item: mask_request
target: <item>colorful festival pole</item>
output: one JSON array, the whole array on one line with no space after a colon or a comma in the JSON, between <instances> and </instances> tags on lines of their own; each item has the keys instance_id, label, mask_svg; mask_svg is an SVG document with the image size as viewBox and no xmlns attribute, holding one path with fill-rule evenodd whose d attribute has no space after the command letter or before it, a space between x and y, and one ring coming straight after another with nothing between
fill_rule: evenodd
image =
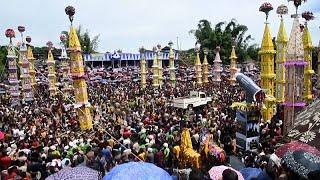
<instances>
[{"instance_id":1,"label":"colorful festival pole","mask_svg":"<svg viewBox=\"0 0 320 180\"><path fill-rule=\"evenodd\" d=\"M175 70L175 66L174 57L175 57L173 49L173 43L171 40L168 45L170 46L169 57L169 65L170 77L170 81L172 86L175 87L176 81Z\"/></svg>"},{"instance_id":2,"label":"colorful festival pole","mask_svg":"<svg viewBox=\"0 0 320 180\"><path fill-rule=\"evenodd\" d=\"M212 80L216 83L214 84L220 85L221 79L221 74L222 70L221 65L222 62L220 56L220 48L218 45L215 50L216 56L215 55L215 60L213 61L214 63L214 80Z\"/></svg>"},{"instance_id":3,"label":"colorful festival pole","mask_svg":"<svg viewBox=\"0 0 320 180\"><path fill-rule=\"evenodd\" d=\"M154 54L153 63L152 67L153 75L153 87L156 88L159 86L159 81L158 68L157 53L157 47L155 47L153 48Z\"/></svg>"},{"instance_id":4,"label":"colorful festival pole","mask_svg":"<svg viewBox=\"0 0 320 180\"><path fill-rule=\"evenodd\" d=\"M46 45L48 46L48 56L47 63L48 71L49 87L50 96L52 97L56 95L57 89L56 84L56 80L55 65L55 61L52 52L53 47L53 43L50 41L48 41Z\"/></svg>"},{"instance_id":5,"label":"colorful festival pole","mask_svg":"<svg viewBox=\"0 0 320 180\"><path fill-rule=\"evenodd\" d=\"M274 90L274 82L275 78L274 69L274 54L277 52L274 50L274 46L272 41L272 37L269 29L268 22L267 23L269 12L274 9L270 3L265 3L260 7L260 11L265 13L266 15L266 20L263 38L261 46L261 51L260 49L259 54L261 57L261 86L265 91L266 97L264 102L264 106L262 110L262 115L263 121L270 121L274 115L275 111L274 109L275 105Z\"/></svg>"},{"instance_id":6,"label":"colorful festival pole","mask_svg":"<svg viewBox=\"0 0 320 180\"><path fill-rule=\"evenodd\" d=\"M299 20L299 16L297 13L291 17L295 18L294 19L290 36L287 49L287 59L285 63L286 71L285 73L286 79L284 111L284 128L283 133L285 134L291 129L294 124L295 119L297 111L301 110L305 105L303 101L304 72L304 68L307 63L304 59L304 51L302 39L302 34ZM295 2L296 8L298 11L298 8L301 4Z\"/></svg>"},{"instance_id":7,"label":"colorful festival pole","mask_svg":"<svg viewBox=\"0 0 320 180\"><path fill-rule=\"evenodd\" d=\"M314 19L313 13L311 12L304 12L302 15L302 17L306 20L304 29L303 34L303 38L304 54L304 58L307 63L304 70L304 98L307 103L311 103L313 99L312 90L312 75L314 74L314 70L312 68L312 54L313 46L312 42L311 35L308 28L308 21Z\"/></svg>"},{"instance_id":8,"label":"colorful festival pole","mask_svg":"<svg viewBox=\"0 0 320 180\"><path fill-rule=\"evenodd\" d=\"M141 47L139 51L140 53L140 66L141 82L141 86L144 90L146 87L146 79L147 71L146 66L145 51L144 47Z\"/></svg>"},{"instance_id":9,"label":"colorful festival pole","mask_svg":"<svg viewBox=\"0 0 320 180\"><path fill-rule=\"evenodd\" d=\"M33 95L31 83L31 78L29 72L29 68L30 66L27 55L27 47L23 37L23 32L25 31L25 27L23 26L18 26L18 30L21 34L22 41L21 41L19 49L20 51L19 61L20 71L20 76L22 88L23 102L29 102L33 100Z\"/></svg>"},{"instance_id":10,"label":"colorful festival pole","mask_svg":"<svg viewBox=\"0 0 320 180\"><path fill-rule=\"evenodd\" d=\"M61 60L62 69L63 73L62 78L63 86L62 90L64 94L65 98L67 98L71 93L72 88L73 90L71 83L70 66L69 59L70 59L67 54L66 49L66 43L67 37L63 34L60 35L61 47L61 56L59 57Z\"/></svg>"},{"instance_id":11,"label":"colorful festival pole","mask_svg":"<svg viewBox=\"0 0 320 180\"><path fill-rule=\"evenodd\" d=\"M88 103L87 85L85 80L86 76L85 75L83 63L82 52L80 42L77 35L76 28L74 28L72 24L74 15L75 13L75 8L71 6L67 6L65 10L66 13L69 17L71 24L69 36L69 47L71 63L71 73L73 80L75 100L76 100L74 107L77 111L78 118L80 125L81 130L85 130L92 129L93 125L92 122L92 118L89 107L91 106L89 102Z\"/></svg>"},{"instance_id":12,"label":"colorful festival pole","mask_svg":"<svg viewBox=\"0 0 320 180\"><path fill-rule=\"evenodd\" d=\"M288 13L288 7L284 5L280 5L277 9L277 14L281 15L281 20L279 29L276 42L277 47L276 58L276 93L275 91L276 101L279 103L283 103L285 99L284 93L285 91L285 68L284 64L286 60L286 54L288 39L284 24L283 18L283 14L284 15Z\"/></svg>"},{"instance_id":13,"label":"colorful festival pole","mask_svg":"<svg viewBox=\"0 0 320 180\"><path fill-rule=\"evenodd\" d=\"M162 58L161 45L158 44L157 47L157 53L158 69L158 82L160 87L162 87L164 79L163 76L163 69Z\"/></svg>"},{"instance_id":14,"label":"colorful festival pole","mask_svg":"<svg viewBox=\"0 0 320 180\"><path fill-rule=\"evenodd\" d=\"M27 57L30 64L29 69L29 73L32 87L33 86L35 86L37 82L36 83L36 78L35 63L35 59L33 55L31 42L31 38L32 37L28 36L26 38L27 43L28 41L27 48Z\"/></svg>"},{"instance_id":15,"label":"colorful festival pole","mask_svg":"<svg viewBox=\"0 0 320 180\"><path fill-rule=\"evenodd\" d=\"M233 87L236 83L236 73L238 72L237 65L237 57L235 49L236 43L235 38L233 38L232 46L232 50L231 53L230 58L229 58L231 62L230 63L230 73L231 75L230 79L230 83Z\"/></svg>"},{"instance_id":16,"label":"colorful festival pole","mask_svg":"<svg viewBox=\"0 0 320 180\"><path fill-rule=\"evenodd\" d=\"M200 49L201 45L197 42L195 48L196 55L195 68L196 73L197 85L202 85L202 71L200 58L199 53L200 53Z\"/></svg>"},{"instance_id":17,"label":"colorful festival pole","mask_svg":"<svg viewBox=\"0 0 320 180\"><path fill-rule=\"evenodd\" d=\"M207 59L208 53L208 49L205 49L203 50L204 54L204 58L202 66L203 64L203 83L207 83L209 82L208 78L209 72L209 66L208 68L209 64Z\"/></svg>"},{"instance_id":18,"label":"colorful festival pole","mask_svg":"<svg viewBox=\"0 0 320 180\"><path fill-rule=\"evenodd\" d=\"M13 29L7 29L5 32L6 37L10 39L9 45L8 45L7 49L8 55L7 53L8 69L8 79L10 86L10 90L9 88L11 99L11 105L14 106L19 105L20 103L20 93L19 86L17 62L16 63L17 56L16 56L14 47L12 43L12 38L16 37L15 36L15 33Z\"/></svg>"}]
</instances>

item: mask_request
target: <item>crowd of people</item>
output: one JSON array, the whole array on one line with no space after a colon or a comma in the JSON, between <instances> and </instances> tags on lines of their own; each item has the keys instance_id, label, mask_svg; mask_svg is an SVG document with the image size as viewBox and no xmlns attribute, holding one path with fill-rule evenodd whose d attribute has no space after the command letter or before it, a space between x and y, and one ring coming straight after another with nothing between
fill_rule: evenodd
<instances>
[{"instance_id":1,"label":"crowd of people","mask_svg":"<svg viewBox=\"0 0 320 180\"><path fill-rule=\"evenodd\" d=\"M266 170L267 176L274 177L280 175L277 169L281 167L279 160L274 156L275 136L281 136L279 121L261 125L261 132L264 140L258 145L258 153L248 152L239 152L236 148L236 117L235 110L230 107L233 102L239 102L245 99L244 93L240 87L230 85L225 75L220 86L209 83L199 87L192 82L177 81L174 87L168 81L160 88L152 88L151 84L142 90L140 83L130 80L108 83L101 83L97 81L88 81L88 92L94 126L92 130L80 131L76 112L72 105L72 102L60 94L54 97L50 97L46 83L38 84L34 89L34 100L30 103L23 103L17 107L10 107L10 99L8 95L1 95L0 112L0 130L5 133L5 138L0 141L0 166L1 178L6 180L15 179L54 179L54 174L64 169L75 167L90 168L85 170L92 173L90 178L100 179L114 167L120 164L133 161L143 161L152 163L164 169L174 176L181 178L176 169L190 169L184 179L208 179L208 170L218 162L203 163L200 169L195 170L191 166L183 167L177 163L173 151L173 147L181 144L180 133L185 128L189 128L194 150L200 153L204 137L211 135L213 143L223 148L227 156L226 161L219 164L230 165L229 156L233 155L239 157L247 167L258 167ZM212 101L200 108L190 108L186 110L175 108L172 102L174 98L187 96L191 90L201 91L212 97ZM267 166L271 158L276 165ZM233 173L225 173L229 175Z\"/></svg>"}]
</instances>

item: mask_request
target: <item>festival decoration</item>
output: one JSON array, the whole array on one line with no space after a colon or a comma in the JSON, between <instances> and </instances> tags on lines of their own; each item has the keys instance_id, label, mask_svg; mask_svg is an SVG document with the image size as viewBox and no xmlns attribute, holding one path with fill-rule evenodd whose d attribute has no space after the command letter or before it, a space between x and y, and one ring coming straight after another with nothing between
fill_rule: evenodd
<instances>
[{"instance_id":1,"label":"festival decoration","mask_svg":"<svg viewBox=\"0 0 320 180\"><path fill-rule=\"evenodd\" d=\"M62 34L60 36L61 54L62 55L58 58L61 59L61 63L63 74L62 78L63 86L62 90L64 93L65 98L66 98L71 94L71 90L73 90L72 83L72 81L70 73L70 63L69 61L70 59L67 54L66 49L66 42L67 38L66 35Z\"/></svg>"},{"instance_id":2,"label":"festival decoration","mask_svg":"<svg viewBox=\"0 0 320 180\"><path fill-rule=\"evenodd\" d=\"M143 89L146 88L146 80L147 70L146 66L145 51L144 47L142 47L139 49L140 55L140 66L141 82L141 86Z\"/></svg>"},{"instance_id":3,"label":"festival decoration","mask_svg":"<svg viewBox=\"0 0 320 180\"><path fill-rule=\"evenodd\" d=\"M162 58L161 60L162 54L161 49L161 45L158 44L157 47L157 53L158 69L158 78L159 86L162 87L164 78L163 77L163 71Z\"/></svg>"},{"instance_id":4,"label":"festival decoration","mask_svg":"<svg viewBox=\"0 0 320 180\"><path fill-rule=\"evenodd\" d=\"M208 78L209 72L209 66L208 68L209 64L207 59L208 53L208 49L205 49L203 50L204 54L204 58L202 66L203 64L203 77L202 75L203 79L203 83L207 83L209 82Z\"/></svg>"},{"instance_id":5,"label":"festival decoration","mask_svg":"<svg viewBox=\"0 0 320 180\"><path fill-rule=\"evenodd\" d=\"M270 121L274 114L274 104L276 99L274 97L274 81L275 77L274 70L274 55L276 52L274 49L274 44L273 46L272 37L269 28L268 24L266 21L265 26L264 33L260 52L259 50L259 54L261 57L261 88L265 90L266 97L264 102L265 108L262 109L262 115L263 121ZM269 3L265 3L260 7L260 11L264 12L267 15L266 20L268 19L268 15L269 13L273 8L271 4Z\"/></svg>"},{"instance_id":6,"label":"festival decoration","mask_svg":"<svg viewBox=\"0 0 320 180\"><path fill-rule=\"evenodd\" d=\"M202 72L201 65L200 56L199 56L201 44L197 42L195 46L196 58L195 65L196 77L197 81L197 85L201 85L202 83Z\"/></svg>"},{"instance_id":7,"label":"festival decoration","mask_svg":"<svg viewBox=\"0 0 320 180\"><path fill-rule=\"evenodd\" d=\"M264 12L266 16L266 23L267 21L269 16L269 12L273 10L273 8L271 4L267 2L265 3L264 3L260 6L259 11Z\"/></svg>"},{"instance_id":8,"label":"festival decoration","mask_svg":"<svg viewBox=\"0 0 320 180\"><path fill-rule=\"evenodd\" d=\"M173 43L171 40L168 44L170 48L169 55L169 65L170 77L170 81L173 87L174 87L176 82L175 69L174 54L173 48L172 45L173 47Z\"/></svg>"},{"instance_id":9,"label":"festival decoration","mask_svg":"<svg viewBox=\"0 0 320 180\"><path fill-rule=\"evenodd\" d=\"M312 92L312 75L314 74L314 70L312 68L312 54L313 46L312 42L311 35L308 28L308 22L313 19L314 19L313 13L308 11L302 14L302 17L306 20L305 25L303 29L303 35L302 35L304 51L304 58L307 63L304 70L304 97L307 103L308 101L308 103L312 102L313 97Z\"/></svg>"},{"instance_id":10,"label":"festival decoration","mask_svg":"<svg viewBox=\"0 0 320 180\"><path fill-rule=\"evenodd\" d=\"M77 111L78 119L80 123L80 126L81 130L85 130L92 129L93 124L92 123L92 118L89 107L91 106L88 100L87 85L85 80L86 76L85 75L82 56L82 52L80 42L77 35L76 28L74 28L72 24L74 12L75 12L74 8L70 6L68 6L65 10L67 15L68 15L71 22L71 24L69 36L69 45L71 64L71 73L73 80L73 81L75 100L76 101L74 107Z\"/></svg>"},{"instance_id":11,"label":"festival decoration","mask_svg":"<svg viewBox=\"0 0 320 180\"><path fill-rule=\"evenodd\" d=\"M154 47L153 49L154 53L153 66L152 64L153 78L153 87L156 88L159 86L159 79L158 68L158 64L157 51L157 47Z\"/></svg>"},{"instance_id":12,"label":"festival decoration","mask_svg":"<svg viewBox=\"0 0 320 180\"><path fill-rule=\"evenodd\" d=\"M33 55L32 49L32 45L30 44L32 39L29 35L28 37L27 35L26 40L28 42L27 51L27 57L30 64L29 69L29 71L31 83L32 86L35 86L37 82L36 83L36 78L35 63L35 59Z\"/></svg>"},{"instance_id":13,"label":"festival decoration","mask_svg":"<svg viewBox=\"0 0 320 180\"><path fill-rule=\"evenodd\" d=\"M13 29L7 29L5 32L6 37L10 39L9 45L8 45L7 49L8 55L7 53L8 71L8 79L10 86L9 90L11 98L11 105L14 106L18 105L20 104L20 100L19 95L20 97L19 83L17 69L18 71L16 59L18 57L16 56L14 47L12 43L12 38L16 37L15 36L15 33Z\"/></svg>"},{"instance_id":14,"label":"festival decoration","mask_svg":"<svg viewBox=\"0 0 320 180\"><path fill-rule=\"evenodd\" d=\"M48 71L49 87L50 96L52 97L56 95L57 89L56 84L56 80L55 65L55 61L52 52L53 47L53 43L50 41L49 40L46 44L48 47L48 57L47 61Z\"/></svg>"},{"instance_id":15,"label":"festival decoration","mask_svg":"<svg viewBox=\"0 0 320 180\"><path fill-rule=\"evenodd\" d=\"M214 64L214 77L213 81L217 84L220 85L221 79L221 74L222 70L221 66L222 60L221 62L219 51L220 53L220 47L218 47L220 46L216 47L215 52L216 54L214 62L213 60Z\"/></svg>"},{"instance_id":16,"label":"festival decoration","mask_svg":"<svg viewBox=\"0 0 320 180\"><path fill-rule=\"evenodd\" d=\"M288 0L288 2L293 1L293 3L296 8L296 14L298 14L298 9L299 7L299 5L300 7L303 2L307 2L307 0Z\"/></svg>"},{"instance_id":17,"label":"festival decoration","mask_svg":"<svg viewBox=\"0 0 320 180\"><path fill-rule=\"evenodd\" d=\"M236 45L235 38L233 38L232 43L232 49L230 57L231 62L230 67L230 83L231 85L235 85L236 81L236 74L238 70L237 67L237 61L236 63L237 58L235 48Z\"/></svg>"},{"instance_id":18,"label":"festival decoration","mask_svg":"<svg viewBox=\"0 0 320 180\"><path fill-rule=\"evenodd\" d=\"M284 5L280 5L277 9L277 14L279 14L281 18L280 26L279 29L276 42L277 47L276 58L276 90L275 94L276 100L279 103L283 103L285 99L284 95L285 89L285 68L284 63L286 60L286 52L288 39L284 24L283 18L282 16L288 13L288 7Z\"/></svg>"},{"instance_id":19,"label":"festival decoration","mask_svg":"<svg viewBox=\"0 0 320 180\"><path fill-rule=\"evenodd\" d=\"M30 66L30 64L28 60L28 51L27 46L24 40L23 33L24 31L25 33L25 27L23 26L18 26L18 30L21 34L21 42L19 48L20 53L19 60L20 71L20 75L22 90L23 99L21 99L25 102L29 102L33 100L33 96L32 87L31 83L32 83L31 77L29 72Z\"/></svg>"},{"instance_id":20,"label":"festival decoration","mask_svg":"<svg viewBox=\"0 0 320 180\"><path fill-rule=\"evenodd\" d=\"M304 82L303 78L304 72L304 68L307 63L304 59L304 49L302 39L302 35L300 27L299 16L292 16L294 19L292 28L290 36L288 43L287 52L286 58L288 58L284 64L286 68L285 76L286 82L285 91L284 124L284 128L283 130L285 135L289 129L291 129L295 121L296 112L303 108L305 104L303 96Z\"/></svg>"}]
</instances>

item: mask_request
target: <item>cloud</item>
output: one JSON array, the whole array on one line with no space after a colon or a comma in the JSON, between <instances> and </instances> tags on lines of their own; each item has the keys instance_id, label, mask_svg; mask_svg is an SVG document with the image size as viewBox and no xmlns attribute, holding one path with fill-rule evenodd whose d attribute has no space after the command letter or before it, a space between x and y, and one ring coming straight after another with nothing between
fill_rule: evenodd
<instances>
[{"instance_id":1,"label":"cloud","mask_svg":"<svg viewBox=\"0 0 320 180\"><path fill-rule=\"evenodd\" d=\"M44 46L48 39L58 45L60 32L69 28L68 18L65 14L64 9L67 5L73 5L76 9L74 24L77 25L81 24L84 28L89 30L91 35L95 35L100 34L100 40L99 51L103 52L118 49L125 51L137 52L139 47L143 45L150 49L159 43L165 46L171 39L174 43L178 36L183 49L193 48L195 39L192 35L188 34L189 30L196 28L198 21L202 19L207 19L214 24L221 21L229 21L233 18L237 19L239 23L247 25L249 29L248 33L252 35L255 40L252 43L260 44L263 32L263 28L264 14L258 11L259 7L262 3L260 0L227 0L223 1L217 0L121 0L114 1L108 0L57 0L53 1L33 0L24 1L18 0L6 1L5 6L0 13L0 43L3 45L9 41L4 38L4 32L7 27L15 28L19 25L26 25L26 34L32 36L34 44L38 46ZM274 10L270 15L270 26L273 36L276 36L279 24L279 19ZM315 43L320 39L319 29L315 26L319 23L319 18L309 24L309 27ZM302 6L302 10L307 9L311 9L319 12L319 0L309 0L306 4ZM287 0L269 0L275 8L282 3L287 4ZM291 28L292 20L288 15L285 19L288 35ZM293 5L290 5L290 12L294 12ZM317 13L316 17L320 17Z\"/></svg>"}]
</instances>

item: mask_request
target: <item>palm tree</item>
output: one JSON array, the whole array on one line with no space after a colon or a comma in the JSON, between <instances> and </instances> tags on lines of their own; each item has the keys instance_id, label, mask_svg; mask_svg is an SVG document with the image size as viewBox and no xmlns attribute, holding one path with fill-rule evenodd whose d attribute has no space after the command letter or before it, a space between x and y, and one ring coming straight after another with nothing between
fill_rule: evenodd
<instances>
[{"instance_id":1,"label":"palm tree","mask_svg":"<svg viewBox=\"0 0 320 180\"><path fill-rule=\"evenodd\" d=\"M91 38L88 30L87 30L84 32L83 32L81 24L77 29L77 33L81 46L82 49L84 53L95 53L97 50L99 42L99 39L100 35L97 35L92 38L92 36ZM67 39L67 44L69 44L69 32L67 31L63 31L60 33L66 35Z\"/></svg>"},{"instance_id":2,"label":"palm tree","mask_svg":"<svg viewBox=\"0 0 320 180\"><path fill-rule=\"evenodd\" d=\"M249 46L249 42L252 38L251 35L246 35L248 30L247 26L236 23L238 22L233 18L229 23L224 22L220 22L213 26L211 24L208 20L202 19L204 20L200 20L196 29L190 31L188 32L196 37L197 41L201 43L202 48L209 48L208 60L212 63L214 56L214 50L216 46L220 46L221 48L220 54L221 58L224 63L229 63L229 58L232 48L232 40L234 37L237 43L236 48L237 54L240 62L247 59L249 55L247 52L248 47L250 47L251 53L250 51L250 56L255 56L250 58L257 57L257 54L253 54L258 51L252 50L257 47L255 45ZM202 56L204 54L199 54Z\"/></svg>"}]
</instances>

